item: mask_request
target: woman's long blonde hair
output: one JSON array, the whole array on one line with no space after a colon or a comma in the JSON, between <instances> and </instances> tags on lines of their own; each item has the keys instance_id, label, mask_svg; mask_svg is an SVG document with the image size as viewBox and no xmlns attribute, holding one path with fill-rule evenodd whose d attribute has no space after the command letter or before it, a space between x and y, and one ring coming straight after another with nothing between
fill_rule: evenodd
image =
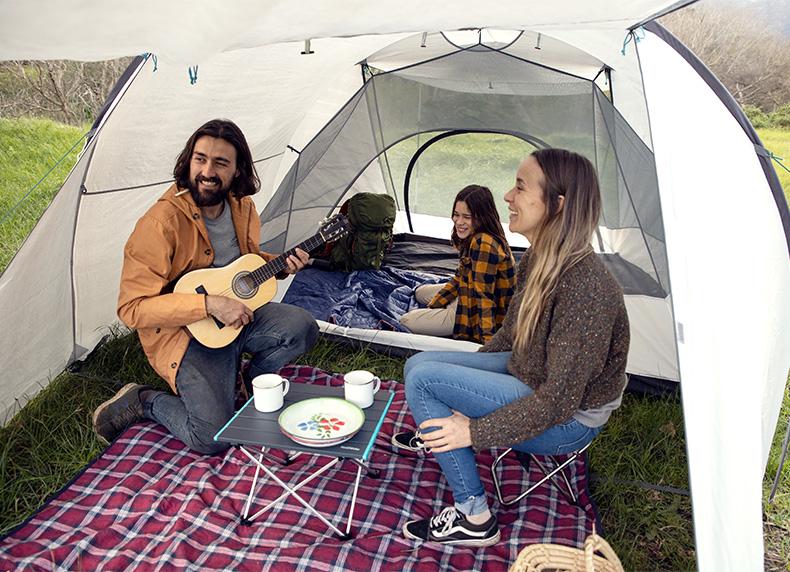
<instances>
[{"instance_id":1,"label":"woman's long blonde hair","mask_svg":"<svg viewBox=\"0 0 790 572\"><path fill-rule=\"evenodd\" d=\"M591 239L597 227L601 211L601 200L598 180L595 169L588 159L578 154L562 149L543 149L532 153L544 174L543 199L546 205L546 216L537 230L529 251L529 261L530 271L527 277L522 299L518 311L514 349L524 350L534 333L548 298L564 273L592 252ZM562 206L559 196L565 197Z\"/></svg>"}]
</instances>

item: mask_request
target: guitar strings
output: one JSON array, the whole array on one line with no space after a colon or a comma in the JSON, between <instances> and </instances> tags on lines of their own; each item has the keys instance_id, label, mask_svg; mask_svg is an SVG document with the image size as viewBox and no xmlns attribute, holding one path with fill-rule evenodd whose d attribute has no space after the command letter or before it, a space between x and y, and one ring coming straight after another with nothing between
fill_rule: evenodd
<instances>
[{"instance_id":1,"label":"guitar strings","mask_svg":"<svg viewBox=\"0 0 790 572\"><path fill-rule=\"evenodd\" d=\"M263 270L265 275L266 271L271 271L271 276L264 280L262 280L256 284L256 288L276 275L287 267L286 261L288 256L295 253L296 248L306 247L310 251L328 240L320 233L306 240L301 244L285 252L278 257L274 259L253 271L247 275L253 275ZM232 285L232 286L214 294L221 296L230 294L234 294ZM317 244L310 245L314 240ZM258 279L256 276L255 280L257 283Z\"/></svg>"}]
</instances>

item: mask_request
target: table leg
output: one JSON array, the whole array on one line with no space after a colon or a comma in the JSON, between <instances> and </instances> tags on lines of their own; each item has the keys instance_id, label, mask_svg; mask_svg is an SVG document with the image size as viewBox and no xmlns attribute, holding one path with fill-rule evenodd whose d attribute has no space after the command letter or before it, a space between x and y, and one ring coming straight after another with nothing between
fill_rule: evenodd
<instances>
[{"instance_id":1,"label":"table leg","mask_svg":"<svg viewBox=\"0 0 790 572\"><path fill-rule=\"evenodd\" d=\"M333 524L317 511L290 487L280 479L270 470L264 465L256 460L254 456L247 451L243 446L238 447L271 478L284 489L294 498L341 538L344 539L348 538L348 535L344 534ZM315 474L319 474L334 464L340 459L338 458L331 463L323 467Z\"/></svg>"},{"instance_id":2,"label":"table leg","mask_svg":"<svg viewBox=\"0 0 790 572\"><path fill-rule=\"evenodd\" d=\"M266 506L260 510L254 515L248 519L249 522L253 521L259 516L271 508L279 502L291 494L292 494L291 489L294 493L312 480L336 464L340 459L336 458L329 462L329 463L307 477L295 486L282 494L276 499L272 501Z\"/></svg>"},{"instance_id":3,"label":"table leg","mask_svg":"<svg viewBox=\"0 0 790 572\"><path fill-rule=\"evenodd\" d=\"M303 454L302 452L297 452L287 456L285 464L289 464L295 460L297 458Z\"/></svg>"},{"instance_id":4,"label":"table leg","mask_svg":"<svg viewBox=\"0 0 790 572\"><path fill-rule=\"evenodd\" d=\"M351 458L350 460L356 464L360 467L365 469L367 476L374 478L378 478L380 475L380 471L372 467L366 462L359 460L360 459Z\"/></svg>"},{"instance_id":5,"label":"table leg","mask_svg":"<svg viewBox=\"0 0 790 572\"><path fill-rule=\"evenodd\" d=\"M359 483L360 481L362 469L364 465L361 463L357 462L358 467L357 472L355 483L352 496L352 499L347 519L346 531L345 535L347 538L351 538L350 532L353 515L354 510L357 497Z\"/></svg>"},{"instance_id":6,"label":"table leg","mask_svg":"<svg viewBox=\"0 0 790 572\"><path fill-rule=\"evenodd\" d=\"M260 470L260 463L264 456L265 452L265 448L262 448L260 453L253 480L251 485L249 494L244 506L242 518L242 522L247 523L249 522L248 518L249 510Z\"/></svg>"}]
</instances>

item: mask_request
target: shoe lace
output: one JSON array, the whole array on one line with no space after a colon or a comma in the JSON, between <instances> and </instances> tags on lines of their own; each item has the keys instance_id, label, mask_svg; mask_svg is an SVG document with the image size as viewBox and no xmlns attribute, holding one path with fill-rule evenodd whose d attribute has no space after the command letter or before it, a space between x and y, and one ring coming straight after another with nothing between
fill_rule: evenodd
<instances>
[{"instance_id":1,"label":"shoe lace","mask_svg":"<svg viewBox=\"0 0 790 572\"><path fill-rule=\"evenodd\" d=\"M409 446L416 449L421 449L426 447L419 433L415 433L409 441Z\"/></svg>"},{"instance_id":2,"label":"shoe lace","mask_svg":"<svg viewBox=\"0 0 790 572\"><path fill-rule=\"evenodd\" d=\"M454 506L449 506L442 510L440 514L431 519L431 529L437 529L441 527L441 532L446 533L453 526L454 522L460 518L460 515Z\"/></svg>"}]
</instances>

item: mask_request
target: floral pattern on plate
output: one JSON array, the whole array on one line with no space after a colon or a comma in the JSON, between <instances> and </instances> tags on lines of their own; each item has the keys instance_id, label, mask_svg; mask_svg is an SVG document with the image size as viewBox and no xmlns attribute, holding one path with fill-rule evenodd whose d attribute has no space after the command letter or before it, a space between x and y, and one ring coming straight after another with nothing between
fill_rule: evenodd
<instances>
[{"instance_id":1,"label":"floral pattern on plate","mask_svg":"<svg viewBox=\"0 0 790 572\"><path fill-rule=\"evenodd\" d=\"M318 438L325 439L333 438L333 433L341 430L346 425L345 421L334 416L322 413L313 414L309 419L296 424L300 430L308 432L314 432Z\"/></svg>"}]
</instances>

